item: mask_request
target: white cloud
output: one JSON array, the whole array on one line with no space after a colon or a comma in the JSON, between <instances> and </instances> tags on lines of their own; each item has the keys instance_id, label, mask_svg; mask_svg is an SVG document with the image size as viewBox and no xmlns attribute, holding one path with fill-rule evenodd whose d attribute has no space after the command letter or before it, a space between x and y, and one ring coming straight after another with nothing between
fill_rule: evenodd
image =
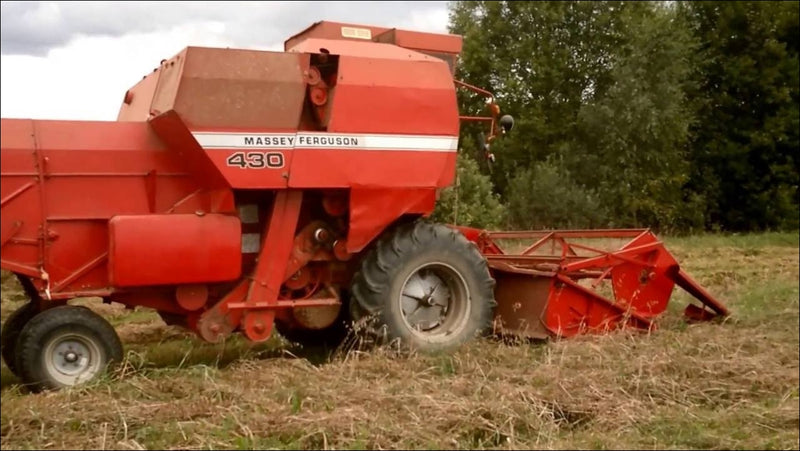
<instances>
[{"instance_id":1,"label":"white cloud","mask_svg":"<svg viewBox=\"0 0 800 451\"><path fill-rule=\"evenodd\" d=\"M411 19L406 27L411 29L442 33L447 33L447 26L449 19L447 8L441 8L436 10L426 11L411 11Z\"/></svg>"},{"instance_id":2,"label":"white cloud","mask_svg":"<svg viewBox=\"0 0 800 451\"><path fill-rule=\"evenodd\" d=\"M170 57L179 52L190 42L194 45L220 47L231 46L232 42L224 37L224 25L211 23L178 26L166 33L127 34L116 38L99 36L79 37L65 47L52 50L44 57L22 55L3 55L0 64L0 107L3 118L20 117L46 119L115 120L125 91L156 67L162 59Z\"/></svg>"},{"instance_id":3,"label":"white cloud","mask_svg":"<svg viewBox=\"0 0 800 451\"><path fill-rule=\"evenodd\" d=\"M115 120L125 91L156 67L162 59L169 58L187 46L233 47L280 51L284 40L320 19L434 32L447 32L446 2L386 2L319 2L202 2L151 4L144 2L117 3L71 2L57 3L3 2L2 51L0 58L0 113L3 118L94 120Z\"/></svg>"}]
</instances>

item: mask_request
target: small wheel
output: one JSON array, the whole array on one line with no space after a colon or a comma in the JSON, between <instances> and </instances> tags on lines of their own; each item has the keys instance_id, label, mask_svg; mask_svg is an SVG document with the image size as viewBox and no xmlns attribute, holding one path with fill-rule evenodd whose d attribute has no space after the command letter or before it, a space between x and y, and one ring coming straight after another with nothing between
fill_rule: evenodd
<instances>
[{"instance_id":1,"label":"small wheel","mask_svg":"<svg viewBox=\"0 0 800 451\"><path fill-rule=\"evenodd\" d=\"M122 344L114 328L101 316L87 308L67 305L48 309L36 315L25 326L18 337L17 346L16 365L25 384L29 384L34 390L53 389L79 385L94 379L109 366L122 360Z\"/></svg>"},{"instance_id":2,"label":"small wheel","mask_svg":"<svg viewBox=\"0 0 800 451\"><path fill-rule=\"evenodd\" d=\"M12 313L6 320L3 325L2 332L0 335L0 344L3 360L12 373L19 376L16 365L16 349L17 339L25 324L37 314L38 310L35 304L30 302L25 304Z\"/></svg>"},{"instance_id":3,"label":"small wheel","mask_svg":"<svg viewBox=\"0 0 800 451\"><path fill-rule=\"evenodd\" d=\"M458 232L444 225L418 221L400 226L396 231L381 239L363 262L360 270L354 278L353 293L360 307L375 319L390 341L399 340L401 344L422 351L449 351L490 329L495 303L493 293L494 283L485 260L474 245Z\"/></svg>"}]
</instances>

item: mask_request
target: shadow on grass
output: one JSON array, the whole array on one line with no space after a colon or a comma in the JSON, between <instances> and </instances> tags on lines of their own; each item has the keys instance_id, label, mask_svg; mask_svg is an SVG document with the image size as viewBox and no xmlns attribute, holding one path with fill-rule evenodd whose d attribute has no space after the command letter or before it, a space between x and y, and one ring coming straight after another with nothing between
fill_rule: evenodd
<instances>
[{"instance_id":1,"label":"shadow on grass","mask_svg":"<svg viewBox=\"0 0 800 451\"><path fill-rule=\"evenodd\" d=\"M19 384L21 381L7 368L4 363L0 371L0 390L4 390L9 387Z\"/></svg>"},{"instance_id":2,"label":"shadow on grass","mask_svg":"<svg viewBox=\"0 0 800 451\"><path fill-rule=\"evenodd\" d=\"M351 352L368 353L383 346L352 331L340 346L320 345L302 345L289 342L276 333L264 343L252 343L240 334L233 334L220 343L208 343L190 332L177 328L167 327L157 324L134 325L139 329L133 329L128 323L124 340L125 352L124 360L114 372L123 379L138 374L162 373L200 366L218 369L224 369L235 363L243 361L260 361L274 359L302 359L315 366L321 366L347 357ZM492 335L485 337L491 342L508 346L522 346L541 345L549 341L508 336ZM0 390L5 391L10 388L14 387L24 390L21 380L3 364L0 382Z\"/></svg>"},{"instance_id":3,"label":"shadow on grass","mask_svg":"<svg viewBox=\"0 0 800 451\"><path fill-rule=\"evenodd\" d=\"M234 335L224 342L214 344L205 342L198 338L189 335L181 337L147 343L126 343L124 360L118 368L124 378L132 374L141 374L164 370L178 370L196 366L204 366L219 369L224 369L237 362L247 360L292 359L304 359L317 367L331 361L335 349L322 346L302 346L286 343L277 335L263 343L250 343L243 337ZM0 391L17 388L26 393L20 379L3 364L0 374Z\"/></svg>"}]
</instances>

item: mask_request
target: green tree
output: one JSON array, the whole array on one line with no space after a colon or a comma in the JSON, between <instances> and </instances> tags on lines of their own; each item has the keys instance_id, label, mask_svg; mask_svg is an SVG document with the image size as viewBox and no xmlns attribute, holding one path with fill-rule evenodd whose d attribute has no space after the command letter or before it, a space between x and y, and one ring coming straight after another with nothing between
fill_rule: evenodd
<instances>
[{"instance_id":1,"label":"green tree","mask_svg":"<svg viewBox=\"0 0 800 451\"><path fill-rule=\"evenodd\" d=\"M523 229L590 228L601 227L607 223L608 213L604 208L599 195L594 191L576 183L567 169L554 161L537 162L531 168L518 171L510 183L508 197L508 202L510 221L517 228Z\"/></svg>"},{"instance_id":2,"label":"green tree","mask_svg":"<svg viewBox=\"0 0 800 451\"><path fill-rule=\"evenodd\" d=\"M800 124L798 110L799 69L798 44L799 2L789 2L683 2L679 4L680 13L690 22L692 31L702 44L698 54L697 77L700 89L691 94L696 100L698 120L692 130L691 164L691 190L706 202L707 226L731 230L750 230L779 228L798 229L798 185L799 179L798 160Z\"/></svg>"},{"instance_id":3,"label":"green tree","mask_svg":"<svg viewBox=\"0 0 800 451\"><path fill-rule=\"evenodd\" d=\"M501 204L497 195L493 193L491 181L488 176L482 174L476 162L466 154L459 154L457 161L457 175L454 185L442 190L436 209L432 215L432 219L438 222L490 229L497 229L506 226L506 207Z\"/></svg>"},{"instance_id":4,"label":"green tree","mask_svg":"<svg viewBox=\"0 0 800 451\"><path fill-rule=\"evenodd\" d=\"M693 87L691 76L692 59L695 43L685 25L671 9L654 4L648 7L621 9L617 18L625 27L614 51L614 61L607 73L607 87L601 92L587 98L579 110L575 139L570 147L578 151L567 153L568 166L579 180L595 180L588 185L597 190L610 208L612 221L620 225L650 226L667 229L702 226L702 216L697 216L695 205L687 205L682 193L689 174L688 151L689 130L692 122L691 102L685 93Z\"/></svg>"},{"instance_id":5,"label":"green tree","mask_svg":"<svg viewBox=\"0 0 800 451\"><path fill-rule=\"evenodd\" d=\"M557 174L570 175L564 182L570 192L598 193L593 202L600 211L609 211L608 222L617 225L671 226L686 222L682 188L687 179L686 146L692 111L684 94L691 80L692 38L671 7L656 2L498 2L474 1L454 3L451 9L451 30L465 39L458 75L471 83L487 87L495 93L504 110L518 119L512 134L493 145L498 162L491 178L505 202L522 195L517 191L524 186L519 177L554 174L536 165L549 159L560 162ZM524 202L515 202L510 206L510 218L529 218L530 212L514 210L528 208ZM463 100L462 107L472 113L480 105ZM561 201L550 195L551 202ZM574 220L581 221L580 211Z\"/></svg>"}]
</instances>

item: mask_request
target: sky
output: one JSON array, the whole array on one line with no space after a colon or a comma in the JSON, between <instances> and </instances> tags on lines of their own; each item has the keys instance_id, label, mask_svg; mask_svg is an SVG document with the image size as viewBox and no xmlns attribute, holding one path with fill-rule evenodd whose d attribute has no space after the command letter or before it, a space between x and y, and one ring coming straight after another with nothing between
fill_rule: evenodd
<instances>
[{"instance_id":1,"label":"sky","mask_svg":"<svg viewBox=\"0 0 800 451\"><path fill-rule=\"evenodd\" d=\"M115 121L126 91L157 66L162 59L170 58L188 46L230 47L257 50L283 51L283 41L319 20L324 20L443 33L447 32L448 16L447 1L392 2L293 2L275 1L253 2L150 2L142 1L120 2L65 2L1 1L0 6L0 115L5 118Z\"/></svg>"}]
</instances>

